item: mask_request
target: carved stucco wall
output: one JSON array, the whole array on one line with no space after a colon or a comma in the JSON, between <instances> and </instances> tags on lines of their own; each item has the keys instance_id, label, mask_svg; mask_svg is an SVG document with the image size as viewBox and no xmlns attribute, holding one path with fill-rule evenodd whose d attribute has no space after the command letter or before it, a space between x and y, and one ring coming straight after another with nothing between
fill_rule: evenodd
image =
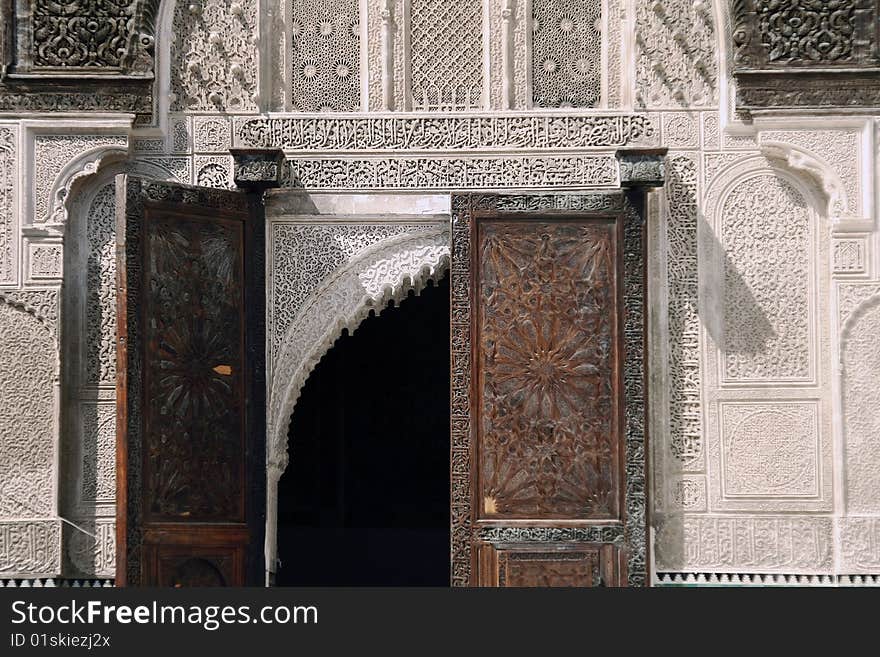
<instances>
[{"instance_id":1,"label":"carved stucco wall","mask_svg":"<svg viewBox=\"0 0 880 657\"><path fill-rule=\"evenodd\" d=\"M65 525L64 572L66 576L112 578L115 574L115 517L116 481L115 462L116 400L116 207L114 174L125 172L165 180L179 181L174 172L174 161L163 158L144 158L139 162L113 164L91 180L71 205L71 219L65 234L65 283L63 301L66 339L63 346L64 365L63 372L61 466L61 512L70 522Z\"/></svg>"},{"instance_id":2,"label":"carved stucco wall","mask_svg":"<svg viewBox=\"0 0 880 657\"><path fill-rule=\"evenodd\" d=\"M316 3L210 0L200 3L162 2L158 15L155 120L89 116L59 100L34 106L74 113L35 118L20 99L0 98L0 294L56 294L62 279L80 295L81 343L63 345L63 364L78 371L79 383L65 383L60 426L51 433L63 467L52 471L54 512L27 520L3 517L3 546L32 545L27 568L8 548L0 547L2 573L106 575L112 572L108 438L112 418L107 337L114 327L104 226L110 209L106 156L133 158L152 176L211 186L231 187L230 145L283 147L292 166L284 184L316 191L432 193L463 189L574 190L618 186L614 149L634 145L670 147L667 185L652 205L651 305L652 492L655 563L660 570L683 572L878 574L880 515L870 491L876 478L871 348L876 316L868 291L879 274L875 200L876 129L869 118L758 117L748 125L733 114L726 3L697 0L571 0L567 2L355 0ZM289 380L270 389L274 469L283 464L287 420L312 359L390 292L364 286L345 262L369 270L364 254L400 264L375 276L404 276L389 294L419 286L432 267L443 270L441 234L421 222L386 222L371 216L369 221L278 224L277 298L269 304L272 358L284 363ZM437 70L459 69L470 92L425 105L423 90ZM266 116L265 110L367 112L360 115ZM94 241L66 234L70 214L84 234L91 216ZM295 321L304 304L315 310L316 324ZM72 529L57 519L64 513L94 536ZM310 265L302 268L282 253L300 253ZM433 32L425 27L433 17L444 22Z\"/></svg>"}]
</instances>

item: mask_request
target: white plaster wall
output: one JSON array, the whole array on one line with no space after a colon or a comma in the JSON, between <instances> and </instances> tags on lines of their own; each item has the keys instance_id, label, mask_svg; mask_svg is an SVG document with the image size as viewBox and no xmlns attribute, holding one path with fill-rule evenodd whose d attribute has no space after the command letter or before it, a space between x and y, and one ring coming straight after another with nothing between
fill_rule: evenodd
<instances>
[{"instance_id":1,"label":"white plaster wall","mask_svg":"<svg viewBox=\"0 0 880 657\"><path fill-rule=\"evenodd\" d=\"M529 18L537 0L457 0L454 5L477 21L465 37L447 28L439 40L415 45L424 53L473 36L480 56L469 62L468 79L481 86L478 106L450 113L414 112L408 0L349 0L336 4L335 29L357 24L356 36L339 38L358 76L357 93L345 95L344 115L296 116L291 85L326 94L329 72L307 79L308 43L293 53L295 7L275 0L220 1L198 15L185 3L163 2L159 29L156 124L133 127L132 115L0 113L0 294L8 307L0 321L3 360L12 363L13 324L25 312L35 353L47 339L75 367L71 335L56 331L60 282L82 289L85 244L69 232L121 159L194 185L231 186L230 146L263 141L285 147L295 173L314 195L313 214L337 218L325 226L389 223L368 209L375 200L420 221L439 212L438 199L460 189L570 190L617 186L613 149L623 144L669 147L669 183L652 201L649 266L651 274L651 514L655 571L662 573L779 574L813 576L797 583L836 582L835 576L880 575L880 509L877 485L875 345L880 274L880 235L876 228L878 119L870 114L758 116L749 125L735 120L726 38L726 2L610 0L603 3L602 100L595 108L534 108L536 74ZM40 512L0 511L0 576L54 576L62 573L62 526L77 514L75 463L85 441L81 429L61 421L60 371L43 376L52 425L21 424L29 439L43 445L40 466L51 478L25 477L22 494L47 501ZM647 129L632 130L612 115L634 112L644 117ZM0 417L13 424L11 396L2 396ZM559 46L559 65L572 64L571 51ZM24 552L7 548L24 535ZM681 23L692 27L682 38L673 27Z\"/></svg>"}]
</instances>

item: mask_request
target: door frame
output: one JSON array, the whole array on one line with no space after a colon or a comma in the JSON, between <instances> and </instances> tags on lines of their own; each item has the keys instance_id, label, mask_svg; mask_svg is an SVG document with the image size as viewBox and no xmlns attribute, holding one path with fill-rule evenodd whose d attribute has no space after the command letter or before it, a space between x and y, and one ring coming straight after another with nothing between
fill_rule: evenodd
<instances>
[{"instance_id":1,"label":"door frame","mask_svg":"<svg viewBox=\"0 0 880 657\"><path fill-rule=\"evenodd\" d=\"M451 327L451 521L452 587L480 586L479 570L481 546L528 545L538 549L564 543L615 545L624 556L619 570L629 586L644 586L648 584L646 433L646 236L645 225L646 199L641 191L615 190L587 193L519 194L457 194L452 196ZM475 350L476 320L473 299L477 284L474 260L476 222L483 218L503 219L600 218L616 217L623 225L623 294L622 375L623 382L624 494L621 522L595 521L497 521L477 520L476 507L476 385Z\"/></svg>"}]
</instances>

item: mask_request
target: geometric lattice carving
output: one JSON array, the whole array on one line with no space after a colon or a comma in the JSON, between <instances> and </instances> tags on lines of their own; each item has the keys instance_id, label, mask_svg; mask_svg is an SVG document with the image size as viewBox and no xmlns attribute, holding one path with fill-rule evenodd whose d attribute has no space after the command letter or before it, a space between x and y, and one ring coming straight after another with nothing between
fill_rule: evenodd
<instances>
[{"instance_id":1,"label":"geometric lattice carving","mask_svg":"<svg viewBox=\"0 0 880 657\"><path fill-rule=\"evenodd\" d=\"M534 107L595 107L601 103L602 67L602 0L532 0L533 23L532 48L532 90Z\"/></svg>"},{"instance_id":2,"label":"geometric lattice carving","mask_svg":"<svg viewBox=\"0 0 880 657\"><path fill-rule=\"evenodd\" d=\"M290 28L292 43L291 84L291 99L294 111L311 112L344 111L358 111L360 107L360 78L359 69L360 51L359 0L292 0L292 22Z\"/></svg>"},{"instance_id":3,"label":"geometric lattice carving","mask_svg":"<svg viewBox=\"0 0 880 657\"><path fill-rule=\"evenodd\" d=\"M811 278L816 249L814 220L803 195L789 182L772 174L761 174L741 181L727 197L723 205L720 234L725 256L723 264L724 306L723 379L730 381L810 380L813 376L812 319L815 286Z\"/></svg>"},{"instance_id":4,"label":"geometric lattice carving","mask_svg":"<svg viewBox=\"0 0 880 657\"><path fill-rule=\"evenodd\" d=\"M414 110L459 110L478 109L482 106L483 77L483 2L479 0L411 0L410 18L411 66L411 105Z\"/></svg>"},{"instance_id":5,"label":"geometric lattice carving","mask_svg":"<svg viewBox=\"0 0 880 657\"><path fill-rule=\"evenodd\" d=\"M669 348L668 353L669 400L669 444L671 452L682 464L687 464L699 458L703 452L701 353L701 323L699 315L699 290L697 248L697 166L692 158L685 156L673 156L668 159L669 175L665 190L667 205L666 230L667 255L666 262Z\"/></svg>"},{"instance_id":6,"label":"geometric lattice carving","mask_svg":"<svg viewBox=\"0 0 880 657\"><path fill-rule=\"evenodd\" d=\"M9 283L15 281L16 226L15 215L16 205L15 201L16 181L18 176L17 157L17 128L9 126L0 126L0 283Z\"/></svg>"},{"instance_id":7,"label":"geometric lattice carving","mask_svg":"<svg viewBox=\"0 0 880 657\"><path fill-rule=\"evenodd\" d=\"M726 496L795 497L814 496L819 494L818 468L819 448L817 405L812 403L722 403L723 490Z\"/></svg>"},{"instance_id":8,"label":"geometric lattice carving","mask_svg":"<svg viewBox=\"0 0 880 657\"><path fill-rule=\"evenodd\" d=\"M206 0L202 2L177 2L173 19L171 49L172 111L245 112L256 110L257 71L256 60L257 0Z\"/></svg>"},{"instance_id":9,"label":"geometric lattice carving","mask_svg":"<svg viewBox=\"0 0 880 657\"><path fill-rule=\"evenodd\" d=\"M636 107L706 107L717 103L717 81L718 75L716 58L717 44L710 2L686 0L658 0L653 2L636 2L636 80L637 84Z\"/></svg>"},{"instance_id":10,"label":"geometric lattice carving","mask_svg":"<svg viewBox=\"0 0 880 657\"><path fill-rule=\"evenodd\" d=\"M3 366L0 370L0 518L30 518L51 515L54 509L55 443L55 412L54 385L57 364L56 345L44 318L37 315L33 308L10 300L0 291L0 353L3 357Z\"/></svg>"},{"instance_id":11,"label":"geometric lattice carving","mask_svg":"<svg viewBox=\"0 0 880 657\"><path fill-rule=\"evenodd\" d=\"M116 373L116 316L115 205L115 189L112 183L101 188L95 196L88 211L86 235L87 252L86 275L86 381L90 384L114 385Z\"/></svg>"}]
</instances>

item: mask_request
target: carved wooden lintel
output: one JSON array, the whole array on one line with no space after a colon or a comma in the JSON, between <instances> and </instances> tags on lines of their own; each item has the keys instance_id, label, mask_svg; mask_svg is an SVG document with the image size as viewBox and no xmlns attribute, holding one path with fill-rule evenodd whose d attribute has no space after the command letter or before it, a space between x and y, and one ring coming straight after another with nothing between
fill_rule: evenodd
<instances>
[{"instance_id":1,"label":"carved wooden lintel","mask_svg":"<svg viewBox=\"0 0 880 657\"><path fill-rule=\"evenodd\" d=\"M617 150L615 154L620 166L620 182L622 188L641 188L662 187L665 182L665 158L668 148L624 148Z\"/></svg>"},{"instance_id":2,"label":"carved wooden lintel","mask_svg":"<svg viewBox=\"0 0 880 657\"><path fill-rule=\"evenodd\" d=\"M234 182L239 188L254 189L262 189L280 187L286 161L283 150L275 148L260 148L244 149L234 148L229 150L233 157L234 167Z\"/></svg>"},{"instance_id":3,"label":"carved wooden lintel","mask_svg":"<svg viewBox=\"0 0 880 657\"><path fill-rule=\"evenodd\" d=\"M747 111L793 108L814 109L830 107L856 108L877 106L880 101L880 89L877 16L880 11L878 0L849 0L831 3L783 3L766 0L734 0L732 4L734 73L737 80L737 109Z\"/></svg>"}]
</instances>

